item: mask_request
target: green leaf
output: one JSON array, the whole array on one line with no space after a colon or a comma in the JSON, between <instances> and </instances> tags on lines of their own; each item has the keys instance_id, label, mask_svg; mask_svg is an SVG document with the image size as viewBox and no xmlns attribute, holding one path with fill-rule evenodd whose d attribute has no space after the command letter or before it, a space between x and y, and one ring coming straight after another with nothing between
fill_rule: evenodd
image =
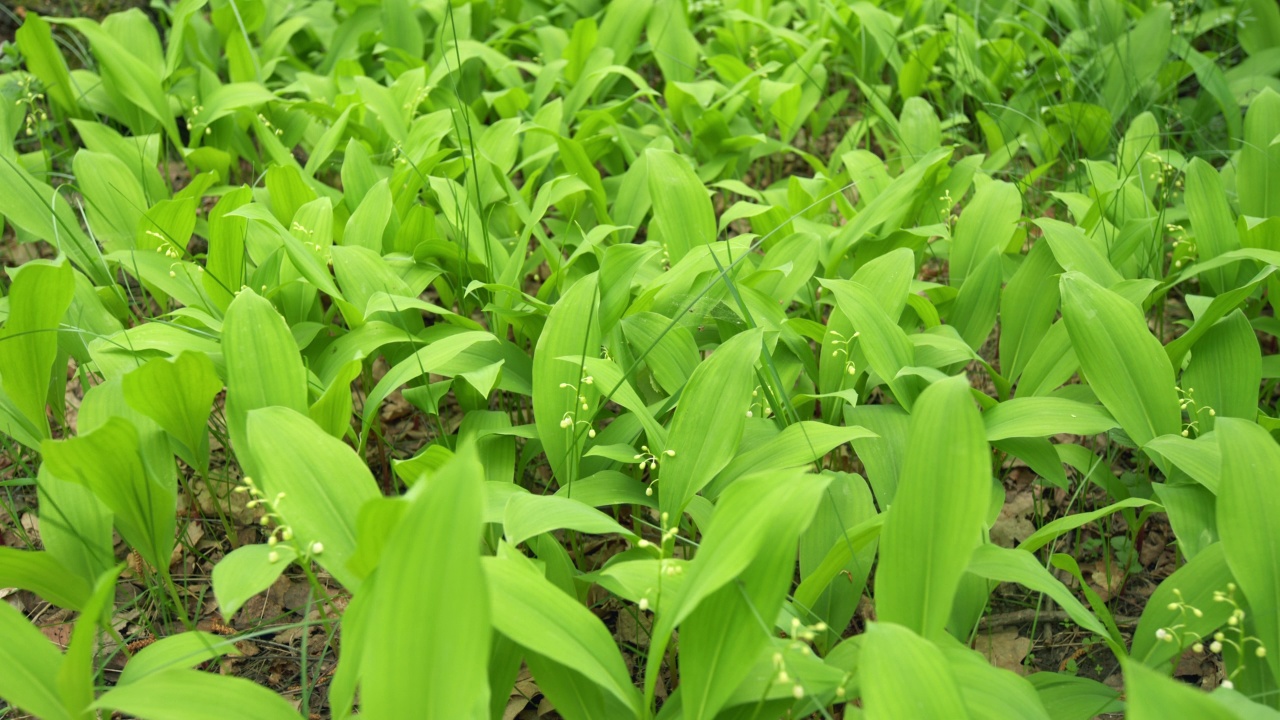
<instances>
[{"instance_id":1,"label":"green leaf","mask_svg":"<svg viewBox=\"0 0 1280 720\"><path fill-rule=\"evenodd\" d=\"M818 279L823 286L833 291L839 308L851 322L852 328L861 334L855 348L864 353L871 368L891 389L896 400L906 409L910 409L919 393L917 380L900 375L901 369L916 365L914 347L903 330L883 308L877 297L866 287L854 281L831 281Z\"/></svg>"},{"instance_id":2,"label":"green leaf","mask_svg":"<svg viewBox=\"0 0 1280 720\"><path fill-rule=\"evenodd\" d=\"M906 458L900 483L881 535L875 597L878 617L883 621L900 624L929 637L943 633L959 583L973 551L978 546L987 513L991 482L990 455L980 414L973 403L966 380L962 377L935 383L922 393L909 422ZM937 459L947 457L945 465Z\"/></svg>"},{"instance_id":3,"label":"green leaf","mask_svg":"<svg viewBox=\"0 0 1280 720\"><path fill-rule=\"evenodd\" d=\"M1159 668L1183 653L1185 643L1161 640L1156 633L1161 628L1176 628L1175 632L1178 637L1200 638L1208 635L1225 623L1235 608L1230 603L1214 601L1215 593L1224 592L1233 579L1225 557L1223 544L1219 542L1207 547L1160 583L1147 601L1133 636L1131 657L1150 667ZM1200 609L1199 615L1187 608Z\"/></svg>"},{"instance_id":4,"label":"green leaf","mask_svg":"<svg viewBox=\"0 0 1280 720\"><path fill-rule=\"evenodd\" d=\"M240 452L247 447L249 439L246 429L247 414L252 410L274 406L292 409L301 413L307 412L306 374L295 342L286 322L269 302L250 290L241 290L228 308L223 327L222 347L226 363L227 385L226 414L227 426L236 449Z\"/></svg>"},{"instance_id":5,"label":"green leaf","mask_svg":"<svg viewBox=\"0 0 1280 720\"><path fill-rule=\"evenodd\" d=\"M129 685L152 675L180 668L189 668L228 654L239 654L235 645L236 640L198 631L188 631L165 637L145 647L128 661L117 682L117 686Z\"/></svg>"},{"instance_id":6,"label":"green leaf","mask_svg":"<svg viewBox=\"0 0 1280 720\"><path fill-rule=\"evenodd\" d=\"M58 261L37 260L26 263L15 274L10 291L9 316L0 334L0 377L9 399L21 413L29 431L37 437L47 438L51 436L46 414L46 404L58 349L57 328L74 295L74 276L71 266L63 259Z\"/></svg>"},{"instance_id":7,"label":"green leaf","mask_svg":"<svg viewBox=\"0 0 1280 720\"><path fill-rule=\"evenodd\" d=\"M492 622L495 629L520 645L582 674L615 697L637 717L640 712L640 699L632 685L630 676L607 628L593 613L556 587L535 568L531 561L506 545L498 557L483 557L482 562L489 590Z\"/></svg>"},{"instance_id":8,"label":"green leaf","mask_svg":"<svg viewBox=\"0 0 1280 720\"><path fill-rule=\"evenodd\" d=\"M1126 697L1126 717L1135 720L1164 720L1175 717L1194 717L1206 720L1240 720L1239 716L1213 700L1210 696L1185 683L1179 682L1136 662L1123 663Z\"/></svg>"},{"instance_id":9,"label":"green leaf","mask_svg":"<svg viewBox=\"0 0 1280 720\"><path fill-rule=\"evenodd\" d=\"M561 297L550 312L533 352L533 387L532 400L537 431L553 474L563 486L576 479L580 448L585 431L575 424L568 428L560 426L567 414L575 422L592 417L590 410L582 410L578 395L591 396L591 392L574 392L570 388L579 388L583 374L580 369L557 359L566 356L595 355L595 349L599 347L599 336L596 316L598 305L597 276L591 275L577 281Z\"/></svg>"},{"instance_id":10,"label":"green leaf","mask_svg":"<svg viewBox=\"0 0 1280 720\"><path fill-rule=\"evenodd\" d=\"M66 199L51 186L37 179L21 165L4 153L0 153L0 214L15 226L61 250L98 286L108 286L112 284L111 276L98 248L81 229L79 220Z\"/></svg>"},{"instance_id":11,"label":"green leaf","mask_svg":"<svg viewBox=\"0 0 1280 720\"><path fill-rule=\"evenodd\" d=\"M83 717L94 697L94 660L99 624L106 626L114 604L117 579L125 566L122 562L99 577L91 594L74 624L71 637L58 674L57 681L64 705L73 717Z\"/></svg>"},{"instance_id":12,"label":"green leaf","mask_svg":"<svg viewBox=\"0 0 1280 720\"><path fill-rule=\"evenodd\" d=\"M862 646L859 664L864 714L870 720L909 718L967 718L968 714L951 667L938 647L905 627L886 621L869 623Z\"/></svg>"},{"instance_id":13,"label":"green leaf","mask_svg":"<svg viewBox=\"0 0 1280 720\"><path fill-rule=\"evenodd\" d=\"M714 499L726 487L736 479L749 473L798 468L820 460L834 449L858 439L877 438L876 434L861 426L837 427L814 421L803 421L789 425L767 441L756 446L741 450L724 468L704 490L704 494Z\"/></svg>"},{"instance_id":14,"label":"green leaf","mask_svg":"<svg viewBox=\"0 0 1280 720\"><path fill-rule=\"evenodd\" d=\"M970 573L989 580L1017 583L1032 590L1046 594L1062 607L1077 624L1106 640L1111 640L1107 629L1072 593L1067 587L1047 570L1032 553L1024 550L1003 548L993 545L983 545L975 551L968 567ZM1124 654L1124 646L1114 647L1120 656Z\"/></svg>"},{"instance_id":15,"label":"green leaf","mask_svg":"<svg viewBox=\"0 0 1280 720\"><path fill-rule=\"evenodd\" d=\"M1262 646L1268 651L1266 660L1273 674L1280 678L1280 654L1271 650L1280 647L1280 617L1264 609L1280 606L1280 488L1273 482L1280 467L1280 449L1269 433L1254 423L1234 418L1219 418L1216 432L1222 455L1221 483L1217 495L1217 525L1228 565L1249 602Z\"/></svg>"},{"instance_id":16,"label":"green leaf","mask_svg":"<svg viewBox=\"0 0 1280 720\"><path fill-rule=\"evenodd\" d=\"M692 248L713 242L717 235L714 211L705 188L685 158L670 151L648 149L645 154L647 166L649 189L654 211L654 231L672 265L677 264Z\"/></svg>"},{"instance_id":17,"label":"green leaf","mask_svg":"<svg viewBox=\"0 0 1280 720\"><path fill-rule=\"evenodd\" d=\"M282 492L286 496L272 506L292 530L297 543L340 582L352 590L360 583L347 565L355 550L358 510L366 501L379 496L377 486L364 461L348 446L328 434L302 413L283 407L267 407L250 412L247 425L248 450L259 475L255 479L265 498L270 501ZM319 542L324 550L317 553L312 547Z\"/></svg>"},{"instance_id":18,"label":"green leaf","mask_svg":"<svg viewBox=\"0 0 1280 720\"><path fill-rule=\"evenodd\" d=\"M506 540L514 546L543 533L566 528L589 534L619 534L632 539L633 534L606 514L575 499L564 497L538 495L523 493L512 496L506 504L503 524Z\"/></svg>"},{"instance_id":19,"label":"green leaf","mask_svg":"<svg viewBox=\"0 0 1280 720\"><path fill-rule=\"evenodd\" d=\"M47 720L70 720L73 716L64 708L57 682L58 671L63 658L55 646L13 606L6 602L0 602L0 662L6 670L0 674L0 697L12 705Z\"/></svg>"},{"instance_id":20,"label":"green leaf","mask_svg":"<svg viewBox=\"0 0 1280 720\"><path fill-rule=\"evenodd\" d=\"M1101 407L1063 398L1053 397L1029 397L1011 399L995 406L983 413L988 442L994 442L1010 438L1026 438L1047 437L1062 433L1087 436L1101 434L1117 426L1115 420Z\"/></svg>"},{"instance_id":21,"label":"green leaf","mask_svg":"<svg viewBox=\"0 0 1280 720\"><path fill-rule=\"evenodd\" d=\"M81 116L83 112L79 105L66 62L54 42L49 24L35 12L27 13L22 24L15 33L16 43L28 70L39 79L45 90L62 111L74 116Z\"/></svg>"},{"instance_id":22,"label":"green leaf","mask_svg":"<svg viewBox=\"0 0 1280 720\"><path fill-rule=\"evenodd\" d=\"M287 701L265 687L241 678L183 669L176 669L147 675L127 685L120 685L103 694L91 707L118 711L145 720L219 720L230 716L247 720L296 720L299 714Z\"/></svg>"},{"instance_id":23,"label":"green leaf","mask_svg":"<svg viewBox=\"0 0 1280 720\"><path fill-rule=\"evenodd\" d=\"M1022 210L1022 198L1014 184L1000 181L991 181L979 187L964 208L953 232L949 268L949 280L952 287L962 287L969 276L993 253L1002 253L1013 235Z\"/></svg>"},{"instance_id":24,"label":"green leaf","mask_svg":"<svg viewBox=\"0 0 1280 720\"><path fill-rule=\"evenodd\" d=\"M375 717L405 717L439 718L484 717L490 702L487 675L490 645L490 601L480 557L483 470L473 449L464 449L425 483L415 487L416 494L385 546L374 584L362 666L362 713Z\"/></svg>"},{"instance_id":25,"label":"green leaf","mask_svg":"<svg viewBox=\"0 0 1280 720\"><path fill-rule=\"evenodd\" d=\"M1172 368L1159 342L1150 332L1141 312L1121 296L1100 286L1081 273L1067 272L1061 278L1064 321L1085 376L1094 392L1132 439L1141 446L1158 436L1180 432L1180 415Z\"/></svg>"},{"instance_id":26,"label":"green leaf","mask_svg":"<svg viewBox=\"0 0 1280 720\"><path fill-rule=\"evenodd\" d=\"M288 543L271 546L265 544L245 545L229 553L214 566L211 576L212 585L222 618L228 622L238 609L251 597L269 588L298 555Z\"/></svg>"},{"instance_id":27,"label":"green leaf","mask_svg":"<svg viewBox=\"0 0 1280 720\"><path fill-rule=\"evenodd\" d=\"M90 489L115 515L115 523L122 536L155 568L167 569L174 542L176 499L176 485L164 486L147 476L138 430L127 420L113 416L94 431L73 438L59 441L47 440L42 444L42 452L52 472L60 478L78 483Z\"/></svg>"},{"instance_id":28,"label":"green leaf","mask_svg":"<svg viewBox=\"0 0 1280 720\"><path fill-rule=\"evenodd\" d=\"M1213 430L1218 417L1234 417L1251 420L1258 416L1258 391L1262 378L1262 356L1257 337L1244 312L1237 310L1207 330L1195 345L1191 359L1182 374L1183 391L1195 402L1187 405L1189 413L1197 422L1200 435Z\"/></svg>"},{"instance_id":29,"label":"green leaf","mask_svg":"<svg viewBox=\"0 0 1280 720\"><path fill-rule=\"evenodd\" d=\"M50 552L19 550L15 548L0 547L0 587L16 587L34 592L55 605L66 609L79 611L89 598L91 588L85 580L74 574Z\"/></svg>"},{"instance_id":30,"label":"green leaf","mask_svg":"<svg viewBox=\"0 0 1280 720\"><path fill-rule=\"evenodd\" d=\"M829 479L812 480L813 476L805 476L805 490L792 496L787 505L775 512L767 525L757 526L757 530L768 537L735 580L707 596L690 611L680 626L680 673L686 719L713 719L729 700L773 638L773 628L759 619L776 617L795 572L796 548L800 533L808 526L822 496L821 492ZM703 565L695 561L696 568L690 574L689 581L699 582ZM726 511L726 517L716 522L729 522L731 518ZM717 512L728 510L722 506Z\"/></svg>"},{"instance_id":31,"label":"green leaf","mask_svg":"<svg viewBox=\"0 0 1280 720\"><path fill-rule=\"evenodd\" d=\"M1018 549L1033 552L1066 533L1126 508L1142 507L1157 504L1150 500L1139 498L1127 498L1097 510L1083 513L1076 513L1062 517L1045 525L1029 536L1018 545Z\"/></svg>"},{"instance_id":32,"label":"green leaf","mask_svg":"<svg viewBox=\"0 0 1280 720\"><path fill-rule=\"evenodd\" d=\"M207 424L214 398L222 389L222 383L207 355L195 352L185 352L172 360L156 358L124 376L122 380L125 397L130 406L152 419L179 443L178 454L192 466L207 471L209 459L209 445Z\"/></svg>"},{"instance_id":33,"label":"green leaf","mask_svg":"<svg viewBox=\"0 0 1280 720\"><path fill-rule=\"evenodd\" d=\"M692 499L733 457L741 440L754 384L754 366L761 352L762 330L753 330L738 334L723 344L695 369L684 389L672 421L669 437L671 457L661 457L659 507L673 518L678 518Z\"/></svg>"}]
</instances>

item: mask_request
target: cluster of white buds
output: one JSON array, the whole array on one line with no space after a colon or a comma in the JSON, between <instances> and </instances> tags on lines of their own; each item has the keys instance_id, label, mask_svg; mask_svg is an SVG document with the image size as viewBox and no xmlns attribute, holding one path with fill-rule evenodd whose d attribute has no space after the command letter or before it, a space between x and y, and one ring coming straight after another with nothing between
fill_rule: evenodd
<instances>
[{"instance_id":1,"label":"cluster of white buds","mask_svg":"<svg viewBox=\"0 0 1280 720\"><path fill-rule=\"evenodd\" d=\"M656 454L646 445L641 445L642 452L634 455L632 459L640 461L639 468L642 472L650 468L658 470L660 458L665 457L669 458L677 456L675 449L668 449ZM657 478L653 478L650 485L646 490L646 496L652 496L653 492L653 485L657 483Z\"/></svg>"},{"instance_id":2,"label":"cluster of white buds","mask_svg":"<svg viewBox=\"0 0 1280 720\"><path fill-rule=\"evenodd\" d=\"M402 105L402 109L408 111L412 111L419 107L429 96L434 86L426 85L418 91L418 93L411 99L407 101Z\"/></svg>"},{"instance_id":3,"label":"cluster of white buds","mask_svg":"<svg viewBox=\"0 0 1280 720\"><path fill-rule=\"evenodd\" d=\"M1175 251L1181 246L1186 246L1185 254L1172 263L1175 269L1180 269L1193 259L1197 249L1196 243L1185 236L1185 227L1179 224L1166 224L1166 230L1171 234L1181 232L1184 234L1179 238L1174 240L1172 246Z\"/></svg>"},{"instance_id":4,"label":"cluster of white buds","mask_svg":"<svg viewBox=\"0 0 1280 720\"><path fill-rule=\"evenodd\" d=\"M194 131L197 123L199 122L198 117L206 108L202 105L198 104L198 98L192 95L191 100L192 106L186 125L187 131ZM211 126L205 125L203 131L204 135L210 135L212 132Z\"/></svg>"},{"instance_id":5,"label":"cluster of white buds","mask_svg":"<svg viewBox=\"0 0 1280 720\"><path fill-rule=\"evenodd\" d=\"M1243 659L1250 644L1255 645L1253 655L1257 658L1266 658L1267 650L1259 638L1244 635L1243 623L1246 614L1236 601L1234 596L1237 588L1235 583L1228 583L1226 591L1214 591L1213 598L1215 602L1228 603L1234 607L1226 620L1227 630L1235 635L1234 639L1225 632L1220 630L1213 633L1206 644L1206 638L1200 637L1190 646L1197 655L1206 651L1214 654L1221 653L1228 645ZM1156 638L1164 643L1177 641L1181 644L1195 633L1179 634L1184 624L1177 624L1169 627L1158 629L1155 633ZM1184 602L1180 590L1175 588L1173 592L1177 600L1166 605L1169 610L1179 610L1184 619L1189 612L1197 618L1203 618L1203 611ZM1222 681L1222 686L1229 689L1233 687L1232 679L1245 669L1243 662Z\"/></svg>"},{"instance_id":6,"label":"cluster of white buds","mask_svg":"<svg viewBox=\"0 0 1280 720\"><path fill-rule=\"evenodd\" d=\"M257 116L258 120L269 130L273 130L273 125L265 115L260 112ZM274 128L273 132L278 137L283 135L283 130L279 128Z\"/></svg>"},{"instance_id":7,"label":"cluster of white buds","mask_svg":"<svg viewBox=\"0 0 1280 720\"><path fill-rule=\"evenodd\" d=\"M1159 185L1163 185L1173 179L1172 186L1180 191L1183 188L1184 182L1175 166L1165 160L1165 158L1154 152L1147 152L1146 157L1159 163L1160 167L1149 175L1147 179L1154 181Z\"/></svg>"},{"instance_id":8,"label":"cluster of white buds","mask_svg":"<svg viewBox=\"0 0 1280 720\"><path fill-rule=\"evenodd\" d=\"M1206 413L1211 417L1216 417L1216 411L1212 407L1200 405L1194 398L1194 387L1184 391L1181 387L1175 387L1179 396L1179 404L1180 410L1190 410L1190 418L1181 432L1182 437L1189 437L1193 431L1198 435L1200 430L1198 420L1200 413Z\"/></svg>"},{"instance_id":9,"label":"cluster of white buds","mask_svg":"<svg viewBox=\"0 0 1280 720\"><path fill-rule=\"evenodd\" d=\"M946 213L945 222L949 227L954 225L958 220L958 216L954 211L958 206L958 200L952 197L949 189L945 189L942 196L938 196L938 201L943 204L943 208Z\"/></svg>"},{"instance_id":10,"label":"cluster of white buds","mask_svg":"<svg viewBox=\"0 0 1280 720\"><path fill-rule=\"evenodd\" d=\"M834 338L831 342L834 348L831 354L833 358L839 358L842 354L845 358L845 370L848 375L857 375L857 370L850 356L849 347L852 342L860 337L860 331L855 331L851 336L846 337L841 333L835 330L830 330L829 334Z\"/></svg>"},{"instance_id":11,"label":"cluster of white buds","mask_svg":"<svg viewBox=\"0 0 1280 720\"><path fill-rule=\"evenodd\" d=\"M772 657L773 666L776 672L775 681L781 684L792 684L792 693L794 698L798 700L804 698L806 694L804 687L797 681L792 679L787 670L784 655L780 652L775 652Z\"/></svg>"},{"instance_id":12,"label":"cluster of white buds","mask_svg":"<svg viewBox=\"0 0 1280 720\"><path fill-rule=\"evenodd\" d=\"M37 131L37 123L49 121L48 112L37 105L44 100L44 94L31 89L35 78L28 76L23 83L24 94L16 100L15 105L20 106L27 105L29 109L24 118L25 135L29 137L34 136Z\"/></svg>"},{"instance_id":13,"label":"cluster of white buds","mask_svg":"<svg viewBox=\"0 0 1280 720\"><path fill-rule=\"evenodd\" d=\"M667 542L675 538L678 534L679 528L678 524L667 527L670 516L668 512L661 513L661 526L663 530L660 540L656 545L662 554L663 548ZM664 567L663 572L669 576L681 574L684 570L678 566ZM643 549L655 547L655 543L643 538L639 538L636 543L636 546Z\"/></svg>"},{"instance_id":14,"label":"cluster of white buds","mask_svg":"<svg viewBox=\"0 0 1280 720\"><path fill-rule=\"evenodd\" d=\"M258 524L265 527L275 521L275 527L271 529L267 539L267 544L270 549L267 560L271 563L277 563L281 557L276 548L281 542L291 543L295 537L292 528L283 522L283 518L278 512L279 507L287 495L283 492L279 492L270 500L250 476L243 479L244 484L235 488L234 492L242 494L246 493L252 497L246 504L247 509L262 507L266 509ZM321 541L313 541L304 551L313 556L321 554L325 549Z\"/></svg>"},{"instance_id":15,"label":"cluster of white buds","mask_svg":"<svg viewBox=\"0 0 1280 720\"><path fill-rule=\"evenodd\" d=\"M171 241L159 232L152 230L146 230L143 234L155 238L159 243L155 251L162 254L171 259L179 259L183 252Z\"/></svg>"}]
</instances>

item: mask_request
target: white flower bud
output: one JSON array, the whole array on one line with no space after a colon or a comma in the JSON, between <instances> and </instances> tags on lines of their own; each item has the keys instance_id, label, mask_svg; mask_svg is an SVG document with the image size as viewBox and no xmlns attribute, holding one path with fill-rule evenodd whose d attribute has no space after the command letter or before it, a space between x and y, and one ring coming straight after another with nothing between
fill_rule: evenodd
<instances>
[{"instance_id":1,"label":"white flower bud","mask_svg":"<svg viewBox=\"0 0 1280 720\"><path fill-rule=\"evenodd\" d=\"M279 561L280 557L278 552L274 550L269 552L268 557L269 563L273 564Z\"/></svg>"},{"instance_id":2,"label":"white flower bud","mask_svg":"<svg viewBox=\"0 0 1280 720\"><path fill-rule=\"evenodd\" d=\"M1221 642L1215 640L1210 644L1209 648L1211 652L1216 653L1220 653L1223 647Z\"/></svg>"},{"instance_id":3,"label":"white flower bud","mask_svg":"<svg viewBox=\"0 0 1280 720\"><path fill-rule=\"evenodd\" d=\"M317 541L312 544L310 549L312 554L316 555L320 554L324 551L324 547L322 543Z\"/></svg>"},{"instance_id":4,"label":"white flower bud","mask_svg":"<svg viewBox=\"0 0 1280 720\"><path fill-rule=\"evenodd\" d=\"M1223 688L1230 689L1234 689L1234 685L1232 681L1228 679L1224 679L1221 685Z\"/></svg>"},{"instance_id":5,"label":"white flower bud","mask_svg":"<svg viewBox=\"0 0 1280 720\"><path fill-rule=\"evenodd\" d=\"M801 685L797 684L793 686L793 696L797 699L803 699L805 695L805 690Z\"/></svg>"},{"instance_id":6,"label":"white flower bud","mask_svg":"<svg viewBox=\"0 0 1280 720\"><path fill-rule=\"evenodd\" d=\"M647 611L649 608L649 603L648 598L643 597L638 601L638 606L639 610L643 611Z\"/></svg>"},{"instance_id":7,"label":"white flower bud","mask_svg":"<svg viewBox=\"0 0 1280 720\"><path fill-rule=\"evenodd\" d=\"M1266 655L1266 650L1264 646L1259 646L1255 651L1255 656L1259 658L1264 658Z\"/></svg>"}]
</instances>

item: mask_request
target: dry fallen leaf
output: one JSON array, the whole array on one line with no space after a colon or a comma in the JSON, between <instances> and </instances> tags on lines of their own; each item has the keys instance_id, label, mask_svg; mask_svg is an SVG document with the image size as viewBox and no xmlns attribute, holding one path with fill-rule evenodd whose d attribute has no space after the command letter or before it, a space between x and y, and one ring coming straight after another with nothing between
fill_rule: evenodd
<instances>
[{"instance_id":1,"label":"dry fallen leaf","mask_svg":"<svg viewBox=\"0 0 1280 720\"><path fill-rule=\"evenodd\" d=\"M975 649L982 653L992 665L1024 675L1028 672L1022 663L1032 645L1030 638L1020 637L1016 629L1009 629L981 636L975 642Z\"/></svg>"},{"instance_id":2,"label":"dry fallen leaf","mask_svg":"<svg viewBox=\"0 0 1280 720\"><path fill-rule=\"evenodd\" d=\"M1035 532L1035 528L1028 518L1034 507L1034 499L1030 492L1025 491L1010 496L992 527L990 533L992 542L1002 547L1012 548L1020 541Z\"/></svg>"}]
</instances>

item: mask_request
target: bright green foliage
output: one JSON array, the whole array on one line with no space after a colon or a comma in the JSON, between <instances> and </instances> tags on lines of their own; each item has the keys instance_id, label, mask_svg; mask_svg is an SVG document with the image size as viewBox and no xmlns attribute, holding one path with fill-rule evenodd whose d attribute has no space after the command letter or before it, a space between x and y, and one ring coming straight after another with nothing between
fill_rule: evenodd
<instances>
[{"instance_id":1,"label":"bright green foliage","mask_svg":"<svg viewBox=\"0 0 1280 720\"><path fill-rule=\"evenodd\" d=\"M184 0L95 19L28 16L0 52L0 425L2 533L29 546L0 548L0 588L19 587L80 615L62 653L6 602L0 609L0 699L38 717L81 718L106 709L141 718L297 717L294 705L262 686L200 669L235 643L195 629L210 612L253 635L244 607L285 577L310 588L300 711L343 717L499 718L522 671L560 716L571 720L814 717L1083 718L1123 709L1134 717L1252 717L1280 708L1280 537L1277 279L1280 251L1280 12L1268 0L774 3L614 0L602 2ZM1126 693L1065 669L1021 676L980 656L983 612L1050 601L1121 668ZM1149 537L1163 537L1175 569L1153 588L1130 635L1098 574L1147 575ZM165 636L110 673L115 588L138 583L137 610ZM1207 694L1162 677L1196 644L1221 658L1230 687ZM1036 501L1027 526L1001 515L1007 494Z\"/></svg>"}]
</instances>

